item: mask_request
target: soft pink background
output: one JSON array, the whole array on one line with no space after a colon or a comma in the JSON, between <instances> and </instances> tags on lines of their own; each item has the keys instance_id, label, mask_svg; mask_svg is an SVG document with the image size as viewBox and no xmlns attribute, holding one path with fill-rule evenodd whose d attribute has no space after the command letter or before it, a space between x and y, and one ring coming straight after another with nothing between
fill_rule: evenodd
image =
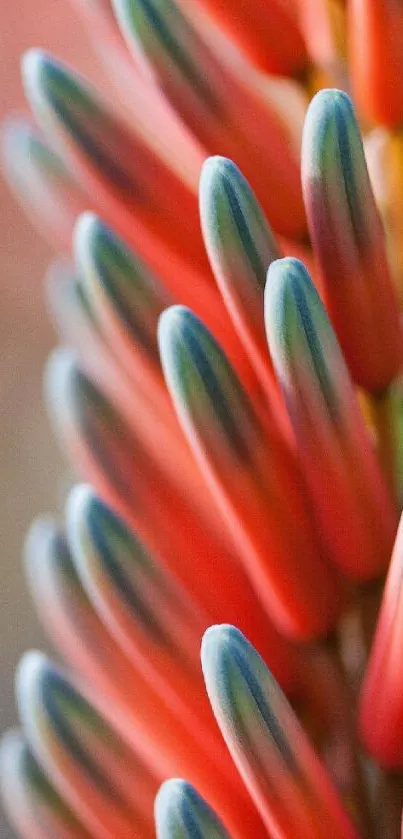
<instances>
[{"instance_id":1,"label":"soft pink background","mask_svg":"<svg viewBox=\"0 0 403 839\"><path fill-rule=\"evenodd\" d=\"M30 604L22 571L21 546L27 526L32 517L43 511L51 511L56 504L61 471L59 454L53 442L41 400L43 363L54 340L42 300L42 277L51 252L31 228L0 177L0 250L1 272L0 323L0 528L2 551L0 617L0 731L16 722L13 692L13 672L19 657L24 650L43 643L37 620ZM1 3L0 60L0 107L1 119L8 111L24 107L19 71L19 55L31 45L47 48L85 69L92 64L92 58L77 18L65 0L15 0ZM11 836L0 813L0 838L7 839Z\"/></svg>"}]
</instances>

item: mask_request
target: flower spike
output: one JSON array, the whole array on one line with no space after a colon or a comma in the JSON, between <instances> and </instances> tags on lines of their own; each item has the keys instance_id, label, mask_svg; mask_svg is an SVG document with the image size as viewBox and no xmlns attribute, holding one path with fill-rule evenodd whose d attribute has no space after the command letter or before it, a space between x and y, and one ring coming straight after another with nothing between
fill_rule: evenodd
<instances>
[{"instance_id":1,"label":"flower spike","mask_svg":"<svg viewBox=\"0 0 403 839\"><path fill-rule=\"evenodd\" d=\"M50 774L56 789L96 839L113 839L118 835L124 839L132 839L134 828L138 837L152 838L151 809L156 787L156 780L142 761L123 741L89 703L69 679L43 655L35 652L24 655L17 676L17 695L20 712L27 738L37 760L46 773Z\"/></svg>"},{"instance_id":2,"label":"flower spike","mask_svg":"<svg viewBox=\"0 0 403 839\"><path fill-rule=\"evenodd\" d=\"M269 436L267 428L262 426L224 354L203 324L187 308L176 306L166 311L160 320L159 337L162 362L167 384L186 435L232 533L236 538L240 557L243 561L256 591L279 627L288 634L298 637L311 637L330 628L338 615L341 602L336 581L320 555L315 539L299 470L282 437L273 428Z\"/></svg>"},{"instance_id":3,"label":"flower spike","mask_svg":"<svg viewBox=\"0 0 403 839\"><path fill-rule=\"evenodd\" d=\"M325 90L317 94L309 107L305 124L302 154L302 180L309 227L320 270L325 302L354 380L369 391L379 391L385 388L398 373L403 361L403 343L397 299L388 267L383 229L370 184L361 137L351 101L345 93L335 90Z\"/></svg>"},{"instance_id":4,"label":"flower spike","mask_svg":"<svg viewBox=\"0 0 403 839\"><path fill-rule=\"evenodd\" d=\"M213 811L190 784L180 779L172 779L165 782L158 792L155 802L155 818L157 839L196 839L229 839L229 835Z\"/></svg>"},{"instance_id":5,"label":"flower spike","mask_svg":"<svg viewBox=\"0 0 403 839\"><path fill-rule=\"evenodd\" d=\"M56 495L57 516L35 520L24 545L27 580L39 619L63 664L57 666L39 652L26 655L17 674L17 704L23 729L0 739L0 789L5 811L21 839L156 839L175 839L397 839L402 830L403 768L403 518L393 547L403 495L403 265L403 0L67 0L102 72L95 84L41 49L29 50L22 63L23 82L34 119L13 116L4 127L3 156L11 186L56 253L45 279L49 308L63 345L53 353L44 378L47 404L69 470ZM354 92L363 136L346 90ZM72 474L89 483L71 489Z\"/></svg>"},{"instance_id":6,"label":"flower spike","mask_svg":"<svg viewBox=\"0 0 403 839\"><path fill-rule=\"evenodd\" d=\"M397 523L397 512L383 476L357 403L351 380L335 335L324 308L303 264L297 260L288 258L273 263L269 269L265 297L265 310L267 337L274 365L282 388L293 426L306 481L313 503L313 513L330 557L354 580L367 580L379 575L387 568Z\"/></svg>"},{"instance_id":7,"label":"flower spike","mask_svg":"<svg viewBox=\"0 0 403 839\"><path fill-rule=\"evenodd\" d=\"M216 719L235 762L269 832L280 839L293 839L296 835L302 839L338 837L345 839L358 839L358 833L349 819L326 771L313 750L293 711L261 658L240 632L232 626L223 625L210 628L204 636L201 655L206 686Z\"/></svg>"},{"instance_id":8,"label":"flower spike","mask_svg":"<svg viewBox=\"0 0 403 839\"><path fill-rule=\"evenodd\" d=\"M0 745L0 781L2 800L11 822L24 839L52 839L56 836L60 839L91 839L91 835L79 822L48 781L33 756L22 733L18 731L10 731L4 736Z\"/></svg>"}]
</instances>

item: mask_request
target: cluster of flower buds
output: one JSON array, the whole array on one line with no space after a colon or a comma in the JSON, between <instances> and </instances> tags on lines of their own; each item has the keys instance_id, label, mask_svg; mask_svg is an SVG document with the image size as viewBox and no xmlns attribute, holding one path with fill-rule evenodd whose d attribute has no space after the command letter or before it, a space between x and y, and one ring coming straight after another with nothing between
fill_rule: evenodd
<instances>
[{"instance_id":1,"label":"cluster of flower buds","mask_svg":"<svg viewBox=\"0 0 403 839\"><path fill-rule=\"evenodd\" d=\"M46 399L54 429L80 483L71 490L63 512L34 522L26 540L27 577L38 613L63 664L35 651L26 654L17 670L16 689L21 728L5 735L0 750L0 781L5 810L22 839L152 839L236 839L399 839L403 793L403 526L398 524L403 498L403 337L400 304L403 299L403 5L390 0L75 0L77 16L109 76L109 89L100 91L54 57L34 49L23 58L23 80L35 121L10 118L4 129L3 153L7 177L34 222L56 251L46 282L48 303L63 344L51 356L45 375Z\"/></svg>"}]
</instances>

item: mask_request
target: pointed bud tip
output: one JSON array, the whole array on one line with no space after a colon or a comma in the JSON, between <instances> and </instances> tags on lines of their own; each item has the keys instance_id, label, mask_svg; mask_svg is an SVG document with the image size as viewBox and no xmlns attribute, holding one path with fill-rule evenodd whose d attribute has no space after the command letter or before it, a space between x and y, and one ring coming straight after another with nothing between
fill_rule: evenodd
<instances>
[{"instance_id":1,"label":"pointed bud tip","mask_svg":"<svg viewBox=\"0 0 403 839\"><path fill-rule=\"evenodd\" d=\"M82 537L83 530L87 530L89 520L94 516L97 522L106 508L95 492L91 485L82 483L77 485L72 488L68 496L66 504L66 524L70 547L72 548L74 562L78 571L80 566L88 559L86 550L83 550Z\"/></svg>"},{"instance_id":2,"label":"pointed bud tip","mask_svg":"<svg viewBox=\"0 0 403 839\"><path fill-rule=\"evenodd\" d=\"M62 346L55 349L51 354L45 366L43 385L44 401L48 415L56 434L63 443L65 434L70 432L72 423L75 429L77 421L79 426L85 421L84 417L92 413L98 406L98 392L83 370L76 352L68 347Z\"/></svg>"},{"instance_id":3,"label":"pointed bud tip","mask_svg":"<svg viewBox=\"0 0 403 839\"><path fill-rule=\"evenodd\" d=\"M206 326L190 309L180 305L174 305L165 310L160 317L158 328L158 341L161 361L167 385L175 402L177 396L179 401L177 406L190 402L195 409L197 403L201 409L205 400L200 396L208 387L212 377L216 383L215 367L218 359L222 354L213 337ZM219 409L216 403L215 408ZM218 394L216 389L216 399Z\"/></svg>"},{"instance_id":4,"label":"pointed bud tip","mask_svg":"<svg viewBox=\"0 0 403 839\"><path fill-rule=\"evenodd\" d=\"M79 370L78 363L78 357L75 351L69 347L63 346L59 346L51 352L46 363L44 371L44 391L46 404L53 414L53 408L55 412L58 416L57 404L57 400L61 392L69 392Z\"/></svg>"},{"instance_id":5,"label":"pointed bud tip","mask_svg":"<svg viewBox=\"0 0 403 839\"><path fill-rule=\"evenodd\" d=\"M24 562L28 570L34 564L35 566L42 561L42 557L48 546L58 532L58 528L54 518L49 515L43 515L33 520L26 533L23 549Z\"/></svg>"},{"instance_id":6,"label":"pointed bud tip","mask_svg":"<svg viewBox=\"0 0 403 839\"><path fill-rule=\"evenodd\" d=\"M157 825L167 821L170 812L181 804L182 800L190 786L187 782L179 778L171 778L162 784L157 793L155 800L155 816Z\"/></svg>"},{"instance_id":7,"label":"pointed bud tip","mask_svg":"<svg viewBox=\"0 0 403 839\"><path fill-rule=\"evenodd\" d=\"M24 653L17 666L15 674L15 690L16 700L20 715L25 726L27 719L27 714L30 714L32 699L37 696L46 677L51 671L51 663L47 655L40 651L36 650L31 650Z\"/></svg>"},{"instance_id":8,"label":"pointed bud tip","mask_svg":"<svg viewBox=\"0 0 403 839\"><path fill-rule=\"evenodd\" d=\"M31 48L23 54L21 60L21 74L24 89L28 99L31 99L47 80L47 76L49 69L53 63L52 59L48 53L42 48Z\"/></svg>"},{"instance_id":9,"label":"pointed bud tip","mask_svg":"<svg viewBox=\"0 0 403 839\"><path fill-rule=\"evenodd\" d=\"M326 109L324 108L334 107L335 103L340 103L346 105L350 108L353 108L352 100L346 92L337 88L323 88L315 94L312 99L309 107L321 108Z\"/></svg>"},{"instance_id":10,"label":"pointed bud tip","mask_svg":"<svg viewBox=\"0 0 403 839\"><path fill-rule=\"evenodd\" d=\"M68 521L71 516L81 515L83 511L85 511L98 501L98 497L93 489L92 485L85 483L79 483L72 487L68 495L66 505L66 517Z\"/></svg>"},{"instance_id":11,"label":"pointed bud tip","mask_svg":"<svg viewBox=\"0 0 403 839\"><path fill-rule=\"evenodd\" d=\"M201 645L201 659L203 672L205 676L210 673L211 667L215 670L217 668L221 669L224 659L234 642L238 643L239 641L246 642L246 640L241 632L234 626L230 624L217 624L208 628L204 634Z\"/></svg>"},{"instance_id":12,"label":"pointed bud tip","mask_svg":"<svg viewBox=\"0 0 403 839\"><path fill-rule=\"evenodd\" d=\"M164 355L165 351L171 344L174 339L185 324L195 322L198 320L191 310L181 304L176 304L164 310L160 316L158 326L158 339L161 355Z\"/></svg>"},{"instance_id":13,"label":"pointed bud tip","mask_svg":"<svg viewBox=\"0 0 403 839\"><path fill-rule=\"evenodd\" d=\"M77 219L73 231L73 251L75 255L79 257L81 253L91 252L93 248L104 228L103 221L93 212L88 210L80 214Z\"/></svg>"},{"instance_id":14,"label":"pointed bud tip","mask_svg":"<svg viewBox=\"0 0 403 839\"><path fill-rule=\"evenodd\" d=\"M213 182L227 174L235 173L239 172L238 168L234 162L230 159L220 155L213 155L206 158L201 168L200 181L200 191L207 187Z\"/></svg>"},{"instance_id":15,"label":"pointed bud tip","mask_svg":"<svg viewBox=\"0 0 403 839\"><path fill-rule=\"evenodd\" d=\"M191 838L196 836L210 837L210 839L227 839L226 832L213 811L190 783L181 779L175 778L167 781L160 787L155 800L155 814L156 830L158 839L174 839L179 836Z\"/></svg>"},{"instance_id":16,"label":"pointed bud tip","mask_svg":"<svg viewBox=\"0 0 403 839\"><path fill-rule=\"evenodd\" d=\"M302 285L308 285L312 288L312 282L305 266L301 260L293 257L285 257L272 262L268 269L265 290L265 311L266 317L272 315L276 316L285 305L290 292L292 293L295 288Z\"/></svg>"},{"instance_id":17,"label":"pointed bud tip","mask_svg":"<svg viewBox=\"0 0 403 839\"><path fill-rule=\"evenodd\" d=\"M69 492L66 503L66 522L69 533L74 530L78 521L80 521L88 515L90 510L100 502L91 484L81 483L74 486Z\"/></svg>"},{"instance_id":18,"label":"pointed bud tip","mask_svg":"<svg viewBox=\"0 0 403 839\"><path fill-rule=\"evenodd\" d=\"M299 275L300 277L309 275L303 261L295 257L282 257L272 262L268 269L268 276L273 275L286 280L287 277Z\"/></svg>"},{"instance_id":19,"label":"pointed bud tip","mask_svg":"<svg viewBox=\"0 0 403 839\"><path fill-rule=\"evenodd\" d=\"M256 697L260 690L260 683L262 678L266 678L271 685L277 685L276 680L260 655L254 647L238 628L232 625L224 624L210 627L203 636L201 648L201 657L202 669L208 694L215 714L219 706L226 717L232 712L230 707L235 705L240 695L245 693L245 685L252 696ZM246 714L246 705L243 710Z\"/></svg>"},{"instance_id":20,"label":"pointed bud tip","mask_svg":"<svg viewBox=\"0 0 403 839\"><path fill-rule=\"evenodd\" d=\"M350 144L353 137L357 140L360 135L353 103L349 96L344 91L336 89L325 89L318 92L313 98L307 110L303 134L302 153L302 182L305 193L311 180L319 179L319 183L323 185L325 174L329 169L338 170L340 163L334 155L334 145L338 137L339 152L342 160L347 153L347 161L349 144L344 136L346 131L353 132L350 138Z\"/></svg>"},{"instance_id":21,"label":"pointed bud tip","mask_svg":"<svg viewBox=\"0 0 403 839\"><path fill-rule=\"evenodd\" d=\"M274 262L269 268L265 291L264 312L267 338L270 351L279 380L293 382L293 388L306 387L305 398L311 393L316 394L318 386L332 413L340 403L335 388L336 377L340 372L340 351L331 325L322 302L307 270L300 260L292 258L285 258ZM298 386L294 377L299 375L298 361L301 357L312 359L316 376L298 378Z\"/></svg>"},{"instance_id":22,"label":"pointed bud tip","mask_svg":"<svg viewBox=\"0 0 403 839\"><path fill-rule=\"evenodd\" d=\"M61 345L51 351L45 366L45 381L49 375L51 380L53 377L62 378L69 376L76 367L78 362L78 357L76 351L70 347Z\"/></svg>"},{"instance_id":23,"label":"pointed bud tip","mask_svg":"<svg viewBox=\"0 0 403 839\"><path fill-rule=\"evenodd\" d=\"M25 747L24 737L20 729L14 728L13 729L9 729L2 733L0 737L0 774L7 770L11 763L14 764L14 760L15 754Z\"/></svg>"},{"instance_id":24,"label":"pointed bud tip","mask_svg":"<svg viewBox=\"0 0 403 839\"><path fill-rule=\"evenodd\" d=\"M40 72L44 66L48 63L50 59L48 54L43 48L37 47L31 47L21 56L21 66L23 77L33 76Z\"/></svg>"},{"instance_id":25,"label":"pointed bud tip","mask_svg":"<svg viewBox=\"0 0 403 839\"><path fill-rule=\"evenodd\" d=\"M75 107L85 94L85 89L78 73L63 61L41 49L33 48L24 54L21 63L21 71L24 90L35 116L47 135L49 128L49 118L52 126L54 117L58 123L68 124Z\"/></svg>"},{"instance_id":26,"label":"pointed bud tip","mask_svg":"<svg viewBox=\"0 0 403 839\"><path fill-rule=\"evenodd\" d=\"M20 772L22 759L27 752L27 745L23 734L21 730L15 728L4 731L0 738L0 795L5 809L12 804L9 799L10 793L15 796L15 792L14 783L16 775Z\"/></svg>"},{"instance_id":27,"label":"pointed bud tip","mask_svg":"<svg viewBox=\"0 0 403 839\"><path fill-rule=\"evenodd\" d=\"M340 117L343 123L339 126L339 131L343 124L352 125L356 122L355 111L353 103L349 96L344 91L337 89L324 89L316 93L309 105L306 116L303 137L302 161L303 183L305 178L305 168L311 157L315 159L319 152L322 156L324 152L323 142L326 137L328 130L337 131Z\"/></svg>"},{"instance_id":28,"label":"pointed bud tip","mask_svg":"<svg viewBox=\"0 0 403 839\"><path fill-rule=\"evenodd\" d=\"M1 146L1 153L3 161L6 167L15 159L16 150L24 149L26 140L32 134L33 130L32 126L29 120L22 115L15 114L7 117L2 123L0 136Z\"/></svg>"},{"instance_id":29,"label":"pointed bud tip","mask_svg":"<svg viewBox=\"0 0 403 839\"><path fill-rule=\"evenodd\" d=\"M217 155L207 158L202 166L199 183L199 202L202 230L208 252L211 237L222 237L221 229L224 219L231 215L233 210L232 203L234 199L233 192L238 188L245 189L246 182L242 174L232 159ZM210 252L210 259L214 258Z\"/></svg>"}]
</instances>

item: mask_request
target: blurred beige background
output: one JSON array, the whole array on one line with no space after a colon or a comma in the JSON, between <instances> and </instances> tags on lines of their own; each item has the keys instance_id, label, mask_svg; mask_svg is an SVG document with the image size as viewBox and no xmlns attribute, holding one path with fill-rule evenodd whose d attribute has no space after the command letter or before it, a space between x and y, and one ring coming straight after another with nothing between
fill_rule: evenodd
<instances>
[{"instance_id":1,"label":"blurred beige background","mask_svg":"<svg viewBox=\"0 0 403 839\"><path fill-rule=\"evenodd\" d=\"M26 220L0 176L0 250L1 272L0 337L0 494L0 529L2 548L0 631L0 731L16 723L13 690L13 671L21 653L26 649L43 644L43 637L28 597L21 564L21 545L30 519L39 513L53 510L55 494L60 483L61 461L51 435L41 400L42 368L49 349L55 341L42 300L42 278L50 253ZM91 57L77 18L65 0L15 0L1 3L0 60L0 110L2 119L7 112L25 107L19 76L19 57L22 51L32 45L50 49L84 69L91 64ZM0 839L10 839L11 834L0 812Z\"/></svg>"}]
</instances>

